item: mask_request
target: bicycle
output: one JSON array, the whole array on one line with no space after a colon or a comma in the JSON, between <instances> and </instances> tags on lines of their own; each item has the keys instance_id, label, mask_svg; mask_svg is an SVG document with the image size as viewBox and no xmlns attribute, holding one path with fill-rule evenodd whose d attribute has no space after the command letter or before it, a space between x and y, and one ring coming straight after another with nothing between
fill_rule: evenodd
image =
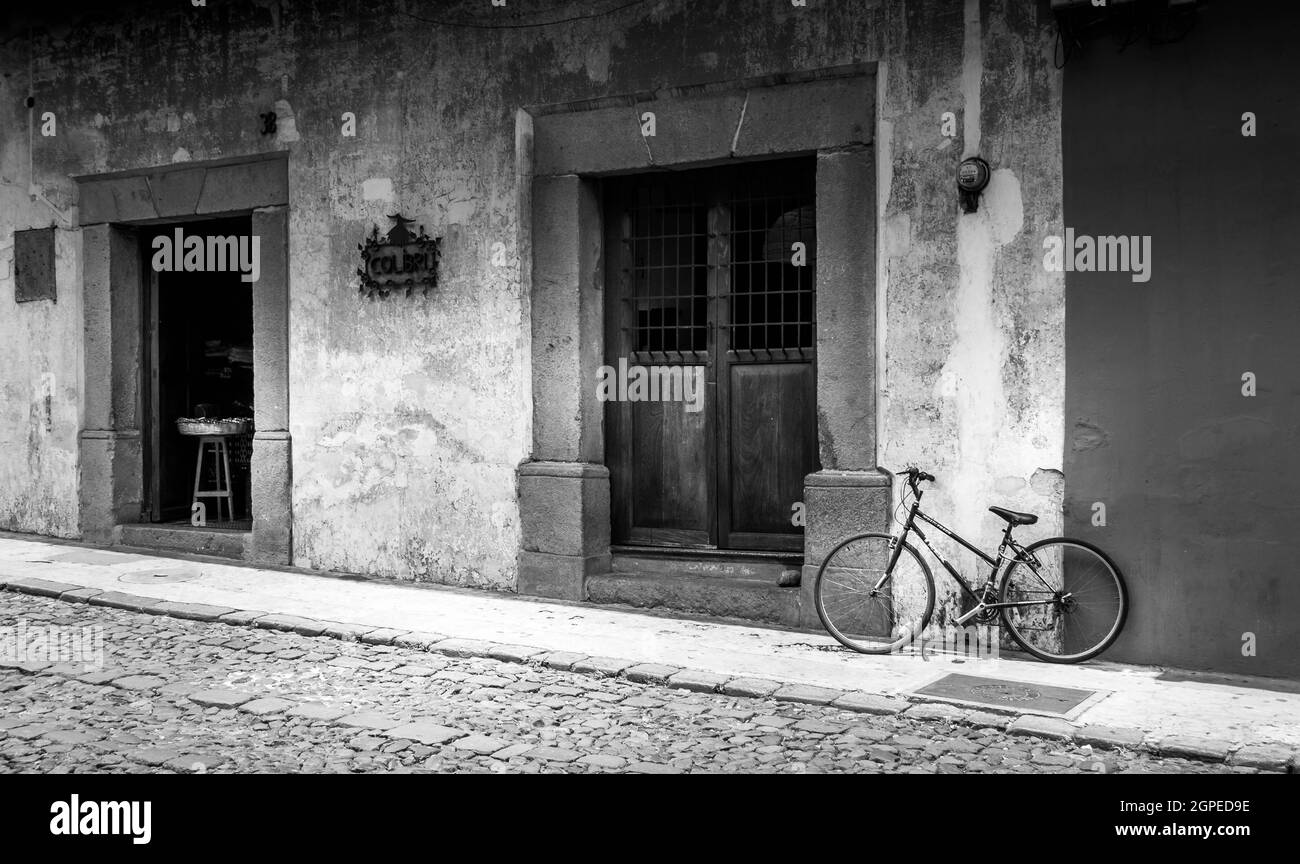
<instances>
[{"instance_id":1,"label":"bicycle","mask_svg":"<svg viewBox=\"0 0 1300 864\"><path fill-rule=\"evenodd\" d=\"M831 550L818 570L814 590L817 613L826 629L844 646L864 654L887 654L922 634L934 611L935 584L929 567L908 538L913 532L976 605L951 620L959 627L971 621L989 625L1000 617L1012 638L1028 653L1047 662L1076 663L1098 656L1119 636L1128 612L1127 589L1119 569L1103 551L1086 541L1063 537L1049 538L1022 547L1011 535L1015 527L1036 524L1037 516L994 506L988 509L1008 523L995 559L919 509L923 493L918 484L936 478L913 466L904 470L914 500L898 535L873 532L846 537ZM931 544L917 520L927 523L975 554L993 568L984 584L973 588ZM900 508L908 502L905 488Z\"/></svg>"}]
</instances>

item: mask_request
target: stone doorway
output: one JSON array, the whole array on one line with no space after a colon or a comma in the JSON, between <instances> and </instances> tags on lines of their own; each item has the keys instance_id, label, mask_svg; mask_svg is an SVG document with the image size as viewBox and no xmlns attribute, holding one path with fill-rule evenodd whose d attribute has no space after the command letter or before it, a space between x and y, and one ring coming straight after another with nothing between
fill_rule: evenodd
<instances>
[{"instance_id":1,"label":"stone doorway","mask_svg":"<svg viewBox=\"0 0 1300 864\"><path fill-rule=\"evenodd\" d=\"M267 563L291 563L291 445L288 427L288 196L287 153L272 154L79 177L79 220L82 234L85 383L84 421L80 436L79 516L82 539L97 543L155 545ZM150 263L141 250L142 237L161 224L218 218L244 218L260 241L260 273L252 291L253 414L254 418L250 474L251 530L220 538L150 527L145 467L143 367L145 360L143 304Z\"/></svg>"},{"instance_id":2,"label":"stone doorway","mask_svg":"<svg viewBox=\"0 0 1300 864\"><path fill-rule=\"evenodd\" d=\"M875 191L875 69L869 64L745 81L724 82L520 111L516 120L522 208L528 214L519 247L531 253L522 280L532 296L533 458L519 467L522 536L518 586L520 593L584 600L597 595L592 586L611 577L612 555L611 477L606 446L604 407L594 387L599 367L606 362L605 316L610 297L604 262L610 254L602 186L619 175L668 169L681 170L763 159L807 157L814 162L815 222L817 229L815 376L817 470L803 477L803 587L766 586L761 606L783 624L815 625L810 576L836 539L851 531L874 530L888 524L889 478L876 467ZM644 605L660 605L663 593L651 584L646 595L636 588L623 598L600 592L603 600L645 596ZM641 133L647 112L657 119L654 137ZM728 615L706 597L695 610ZM753 608L749 594L736 598L735 609Z\"/></svg>"}]
</instances>

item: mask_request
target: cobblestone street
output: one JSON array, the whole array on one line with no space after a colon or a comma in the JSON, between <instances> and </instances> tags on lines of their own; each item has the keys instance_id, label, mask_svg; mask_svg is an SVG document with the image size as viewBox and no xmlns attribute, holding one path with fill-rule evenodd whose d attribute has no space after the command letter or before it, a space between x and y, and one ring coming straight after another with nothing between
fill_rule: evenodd
<instances>
[{"instance_id":1,"label":"cobblestone street","mask_svg":"<svg viewBox=\"0 0 1300 864\"><path fill-rule=\"evenodd\" d=\"M1249 772L1253 770L1008 735L971 714L958 721L922 720L678 689L561 669L566 658L552 657L526 663L436 654L419 650L142 614L5 592L0 593L0 627L103 627L105 668L0 660L0 771L9 772L647 772L920 772L1109 772Z\"/></svg>"}]
</instances>

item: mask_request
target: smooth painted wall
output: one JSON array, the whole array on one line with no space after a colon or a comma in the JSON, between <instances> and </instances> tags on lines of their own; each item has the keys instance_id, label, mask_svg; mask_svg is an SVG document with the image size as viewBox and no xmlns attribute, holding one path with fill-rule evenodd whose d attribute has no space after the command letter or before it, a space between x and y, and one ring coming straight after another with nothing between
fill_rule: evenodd
<instances>
[{"instance_id":1,"label":"smooth painted wall","mask_svg":"<svg viewBox=\"0 0 1300 864\"><path fill-rule=\"evenodd\" d=\"M1108 658L1257 675L1300 676L1300 366L1300 217L1296 161L1300 148L1300 114L1294 90L1300 80L1300 56L1292 42L1300 27L1296 4L1252 0L1204 7L1196 30L1182 43L1151 48L1142 43L1119 54L1112 43L1097 43L1066 67L1063 124L1066 222L1082 235L1151 235L1152 277L1142 284L1121 273L1069 273L1066 300L1066 530L1109 549L1126 574L1134 605L1126 630ZM1242 136L1245 112L1256 114L1256 136ZM1256 376L1256 396L1243 396L1244 373ZM1097 504L1105 506L1105 527L1093 523Z\"/></svg>"}]
</instances>

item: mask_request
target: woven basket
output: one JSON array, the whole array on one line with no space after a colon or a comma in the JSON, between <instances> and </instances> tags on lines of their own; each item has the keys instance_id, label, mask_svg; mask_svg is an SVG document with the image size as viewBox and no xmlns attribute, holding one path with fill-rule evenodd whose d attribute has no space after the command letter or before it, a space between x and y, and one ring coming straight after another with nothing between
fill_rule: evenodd
<instances>
[{"instance_id":1,"label":"woven basket","mask_svg":"<svg viewBox=\"0 0 1300 864\"><path fill-rule=\"evenodd\" d=\"M225 420L217 420L178 418L176 422L179 433L183 435L194 436L239 435L248 433L252 427L252 421L247 419Z\"/></svg>"}]
</instances>

